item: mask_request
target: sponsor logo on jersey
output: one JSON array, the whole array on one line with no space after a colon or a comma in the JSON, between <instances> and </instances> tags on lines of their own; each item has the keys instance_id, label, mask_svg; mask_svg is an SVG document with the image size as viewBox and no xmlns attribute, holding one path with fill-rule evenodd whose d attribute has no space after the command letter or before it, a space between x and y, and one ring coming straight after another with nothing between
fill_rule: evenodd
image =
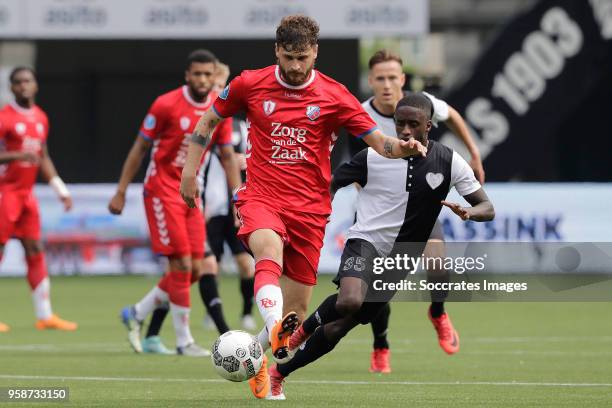
<instances>
[{"instance_id":1,"label":"sponsor logo on jersey","mask_svg":"<svg viewBox=\"0 0 612 408\"><path fill-rule=\"evenodd\" d=\"M145 118L143 125L144 129L147 130L151 130L155 128L156 124L156 119L154 115L149 113Z\"/></svg>"},{"instance_id":2,"label":"sponsor logo on jersey","mask_svg":"<svg viewBox=\"0 0 612 408\"><path fill-rule=\"evenodd\" d=\"M263 108L264 112L267 116L271 115L274 111L276 106L276 104L274 101L270 100L265 100L263 103Z\"/></svg>"},{"instance_id":3,"label":"sponsor logo on jersey","mask_svg":"<svg viewBox=\"0 0 612 408\"><path fill-rule=\"evenodd\" d=\"M284 95L285 97L298 99L301 98L302 98L303 94L301 93L286 91L285 90Z\"/></svg>"},{"instance_id":4,"label":"sponsor logo on jersey","mask_svg":"<svg viewBox=\"0 0 612 408\"><path fill-rule=\"evenodd\" d=\"M308 118L312 121L316 120L320 115L320 107L315 105L310 105L306 107L306 114Z\"/></svg>"},{"instance_id":5,"label":"sponsor logo on jersey","mask_svg":"<svg viewBox=\"0 0 612 408\"><path fill-rule=\"evenodd\" d=\"M430 187L434 190L441 185L444 179L444 176L440 173L434 173L428 172L425 177L427 182Z\"/></svg>"},{"instance_id":6,"label":"sponsor logo on jersey","mask_svg":"<svg viewBox=\"0 0 612 408\"><path fill-rule=\"evenodd\" d=\"M26 130L26 126L25 124L21 122L17 122L15 125L15 130L17 133L17 134L21 135L25 134Z\"/></svg>"},{"instance_id":7,"label":"sponsor logo on jersey","mask_svg":"<svg viewBox=\"0 0 612 408\"><path fill-rule=\"evenodd\" d=\"M180 126L183 131L187 131L191 123L191 120L187 117L184 116L180 118Z\"/></svg>"},{"instance_id":8,"label":"sponsor logo on jersey","mask_svg":"<svg viewBox=\"0 0 612 408\"><path fill-rule=\"evenodd\" d=\"M230 89L230 85L228 84L219 95L219 98L223 100L227 100L227 99L229 95Z\"/></svg>"}]
</instances>

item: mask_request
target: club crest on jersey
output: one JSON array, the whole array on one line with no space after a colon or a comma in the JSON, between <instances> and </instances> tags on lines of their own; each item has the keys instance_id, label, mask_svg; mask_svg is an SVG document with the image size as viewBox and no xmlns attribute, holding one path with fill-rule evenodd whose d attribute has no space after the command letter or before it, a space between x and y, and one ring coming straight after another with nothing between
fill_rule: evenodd
<instances>
[{"instance_id":1,"label":"club crest on jersey","mask_svg":"<svg viewBox=\"0 0 612 408\"><path fill-rule=\"evenodd\" d=\"M42 123L37 123L36 125L36 129L39 135L42 136L44 132L44 127Z\"/></svg>"},{"instance_id":2,"label":"club crest on jersey","mask_svg":"<svg viewBox=\"0 0 612 408\"><path fill-rule=\"evenodd\" d=\"M441 185L444 179L444 176L440 173L434 173L428 172L425 177L426 181L430 187L434 190Z\"/></svg>"},{"instance_id":3,"label":"club crest on jersey","mask_svg":"<svg viewBox=\"0 0 612 408\"><path fill-rule=\"evenodd\" d=\"M191 122L189 118L184 116L180 118L180 126L183 131L187 131L187 130L189 127Z\"/></svg>"},{"instance_id":4,"label":"club crest on jersey","mask_svg":"<svg viewBox=\"0 0 612 408\"><path fill-rule=\"evenodd\" d=\"M219 98L223 100L227 100L229 93L230 89L230 85L228 84L219 95Z\"/></svg>"},{"instance_id":5,"label":"club crest on jersey","mask_svg":"<svg viewBox=\"0 0 612 408\"><path fill-rule=\"evenodd\" d=\"M306 114L308 118L312 121L316 120L320 115L320 107L315 105L310 105L306 107Z\"/></svg>"},{"instance_id":6,"label":"club crest on jersey","mask_svg":"<svg viewBox=\"0 0 612 408\"><path fill-rule=\"evenodd\" d=\"M268 116L269 116L274 112L276 105L276 104L274 101L270 100L265 100L263 103L263 107L264 113Z\"/></svg>"},{"instance_id":7,"label":"club crest on jersey","mask_svg":"<svg viewBox=\"0 0 612 408\"><path fill-rule=\"evenodd\" d=\"M15 131L20 135L21 135L25 134L26 130L26 126L24 123L20 122L19 122L15 124Z\"/></svg>"}]
</instances>

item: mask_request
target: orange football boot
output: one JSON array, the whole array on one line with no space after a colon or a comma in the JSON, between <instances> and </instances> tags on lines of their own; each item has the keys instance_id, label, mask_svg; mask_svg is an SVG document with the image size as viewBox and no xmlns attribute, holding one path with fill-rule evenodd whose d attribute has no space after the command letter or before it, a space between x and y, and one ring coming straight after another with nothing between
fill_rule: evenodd
<instances>
[{"instance_id":1,"label":"orange football boot","mask_svg":"<svg viewBox=\"0 0 612 408\"><path fill-rule=\"evenodd\" d=\"M289 345L291 336L297 329L299 325L299 320L297 314L294 312L290 312L284 316L282 320L278 321L272 329L269 336L273 357L279 363L284 363L290 360L289 349Z\"/></svg>"},{"instance_id":2,"label":"orange football boot","mask_svg":"<svg viewBox=\"0 0 612 408\"><path fill-rule=\"evenodd\" d=\"M373 373L391 373L390 358L390 350L387 348L382 348L376 349L371 353L371 363L369 371Z\"/></svg>"},{"instance_id":3,"label":"orange football boot","mask_svg":"<svg viewBox=\"0 0 612 408\"><path fill-rule=\"evenodd\" d=\"M434 327L437 333L440 347L448 354L451 355L459 351L460 344L459 343L459 336L452 323L447 313L443 313L440 317L434 319L431 315L431 311L429 311L428 316Z\"/></svg>"},{"instance_id":4,"label":"orange football boot","mask_svg":"<svg viewBox=\"0 0 612 408\"><path fill-rule=\"evenodd\" d=\"M35 325L36 329L41 330L52 329L66 331L75 331L78 327L77 323L61 319L57 315L53 314L47 319L43 319L37 320Z\"/></svg>"},{"instance_id":5,"label":"orange football boot","mask_svg":"<svg viewBox=\"0 0 612 408\"><path fill-rule=\"evenodd\" d=\"M258 372L253 378L249 379L249 385L254 396L259 399L262 399L266 397L270 390L270 378L268 373L267 364L267 356L264 355L262 366Z\"/></svg>"}]
</instances>

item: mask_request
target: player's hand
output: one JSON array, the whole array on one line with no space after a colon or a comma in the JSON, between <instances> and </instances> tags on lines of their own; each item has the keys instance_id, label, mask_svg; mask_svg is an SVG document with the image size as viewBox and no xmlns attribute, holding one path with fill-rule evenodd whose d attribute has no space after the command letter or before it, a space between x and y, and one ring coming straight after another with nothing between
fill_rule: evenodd
<instances>
[{"instance_id":1,"label":"player's hand","mask_svg":"<svg viewBox=\"0 0 612 408\"><path fill-rule=\"evenodd\" d=\"M449 208L456 214L464 221L466 221L470 219L470 215L469 208L465 208L460 206L459 204L446 201L442 200L444 201L441 201L442 205L443 205Z\"/></svg>"},{"instance_id":2,"label":"player's hand","mask_svg":"<svg viewBox=\"0 0 612 408\"><path fill-rule=\"evenodd\" d=\"M17 160L22 161L24 161L33 164L37 164L40 162L40 158L38 154L31 152L26 151L22 152L19 152L19 154Z\"/></svg>"},{"instance_id":3,"label":"player's hand","mask_svg":"<svg viewBox=\"0 0 612 408\"><path fill-rule=\"evenodd\" d=\"M232 204L232 208L234 219L234 225L238 230L242 225L242 223L239 217L238 211L235 205L236 204Z\"/></svg>"},{"instance_id":4,"label":"player's hand","mask_svg":"<svg viewBox=\"0 0 612 408\"><path fill-rule=\"evenodd\" d=\"M413 138L407 141L399 139L399 145L402 153L402 157L412 156L419 155L425 157L427 153L427 148L425 147L418 141Z\"/></svg>"},{"instance_id":5,"label":"player's hand","mask_svg":"<svg viewBox=\"0 0 612 408\"><path fill-rule=\"evenodd\" d=\"M117 192L111 199L108 205L108 208L111 214L120 215L122 212L124 208L125 204L125 193Z\"/></svg>"},{"instance_id":6,"label":"player's hand","mask_svg":"<svg viewBox=\"0 0 612 408\"><path fill-rule=\"evenodd\" d=\"M197 184L195 176L186 176L184 173L181 178L180 191L181 196L189 208L196 208L196 200L199 195Z\"/></svg>"},{"instance_id":7,"label":"player's hand","mask_svg":"<svg viewBox=\"0 0 612 408\"><path fill-rule=\"evenodd\" d=\"M485 178L485 173L481 159L479 156L475 156L473 155L471 160L469 164L472 169L473 169L475 176L481 185L484 184Z\"/></svg>"},{"instance_id":8,"label":"player's hand","mask_svg":"<svg viewBox=\"0 0 612 408\"><path fill-rule=\"evenodd\" d=\"M71 197L72 196L63 196L65 197L61 197L60 199L64 206L64 211L68 212L69 211L72 209L73 205L73 201Z\"/></svg>"}]
</instances>

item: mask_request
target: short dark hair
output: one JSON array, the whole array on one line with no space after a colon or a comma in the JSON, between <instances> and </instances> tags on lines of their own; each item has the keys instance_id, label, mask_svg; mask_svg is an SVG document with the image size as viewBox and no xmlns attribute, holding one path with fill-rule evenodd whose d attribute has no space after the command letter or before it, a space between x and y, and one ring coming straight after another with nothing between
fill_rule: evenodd
<instances>
[{"instance_id":1,"label":"short dark hair","mask_svg":"<svg viewBox=\"0 0 612 408\"><path fill-rule=\"evenodd\" d=\"M396 111L403 106L408 106L416 108L421 110L425 113L428 120L430 120L433 115L433 105L430 99L422 93L409 93L400 100L396 107Z\"/></svg>"},{"instance_id":2,"label":"short dark hair","mask_svg":"<svg viewBox=\"0 0 612 408\"><path fill-rule=\"evenodd\" d=\"M214 54L210 51L205 49L196 49L189 54L187 58L186 64L186 68L188 71L192 63L211 63L215 64L219 61Z\"/></svg>"},{"instance_id":3,"label":"short dark hair","mask_svg":"<svg viewBox=\"0 0 612 408\"><path fill-rule=\"evenodd\" d=\"M376 52L370 59L368 65L370 70L377 64L384 62L390 61L394 61L398 62L403 67L403 62L401 58L398 54L393 53L386 49L381 49Z\"/></svg>"},{"instance_id":4,"label":"short dark hair","mask_svg":"<svg viewBox=\"0 0 612 408\"><path fill-rule=\"evenodd\" d=\"M20 72L27 71L31 73L34 77L36 80L36 73L34 69L30 67L26 66L16 66L11 72L9 76L9 80L11 84L13 84L15 80L16 75L20 73Z\"/></svg>"},{"instance_id":5,"label":"short dark hair","mask_svg":"<svg viewBox=\"0 0 612 408\"><path fill-rule=\"evenodd\" d=\"M318 42L319 34L319 24L313 19L304 15L291 15L283 17L276 31L276 45L290 51L302 51L311 46L315 46Z\"/></svg>"}]
</instances>

